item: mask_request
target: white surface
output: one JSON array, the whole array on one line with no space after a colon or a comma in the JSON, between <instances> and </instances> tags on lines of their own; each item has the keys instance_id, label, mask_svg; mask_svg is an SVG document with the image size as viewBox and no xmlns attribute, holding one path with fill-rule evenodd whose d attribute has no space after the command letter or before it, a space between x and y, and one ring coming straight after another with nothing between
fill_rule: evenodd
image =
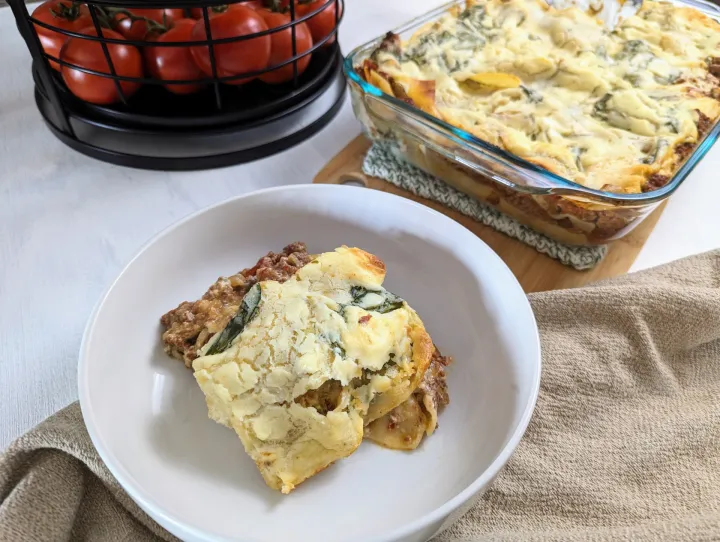
<instances>
[{"instance_id":1,"label":"white surface","mask_svg":"<svg viewBox=\"0 0 720 542\"><path fill-rule=\"evenodd\" d=\"M82 411L91 436L103 460L132 497L163 526L184 540L302 541L418 541L428 539L446 516L485 488L508 459L526 429L539 391L541 346L529 301L509 269L478 237L448 217L397 196L361 188L307 185L266 191L230 200L179 223L152 241L122 273L99 306L82 341L78 380ZM304 483L286 497L267 487L234 433L208 419L202 393L184 364L165 355L159 339L158 316L183 300L197 298L218 275L251 264L270 247L282 247L289 233L307 241L310 253L326 252L344 244L361 247L383 259L388 272L384 286L408 301L418 311L435 343L455 358L447 377L453 401L440 415L439 430L411 454L364 443L357 452ZM251 238L237 235L243 231L255 231ZM371 520L358 522L358 513Z\"/></svg>"},{"instance_id":2,"label":"white surface","mask_svg":"<svg viewBox=\"0 0 720 542\"><path fill-rule=\"evenodd\" d=\"M250 164L206 172L180 173L147 172L111 166L89 159L65 147L48 132L35 109L29 57L9 8L0 8L0 49L2 53L2 81L0 85L0 448L47 416L77 398L75 378L81 331L97 299L109 282L147 239L180 217L208 205L259 188L311 181L314 174L360 130L348 103L331 125L307 142L284 153ZM672 200L633 268L640 269L720 246L720 184L717 173L720 168L720 145L716 145ZM441 3L437 0L348 0L340 40L345 51Z\"/></svg>"}]
</instances>

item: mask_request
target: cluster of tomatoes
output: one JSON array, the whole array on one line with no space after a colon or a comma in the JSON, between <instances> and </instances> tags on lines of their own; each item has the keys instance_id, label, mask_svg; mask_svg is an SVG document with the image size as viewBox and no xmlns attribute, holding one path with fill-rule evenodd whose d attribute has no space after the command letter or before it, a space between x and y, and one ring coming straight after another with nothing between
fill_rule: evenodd
<instances>
[{"instance_id":1,"label":"cluster of tomatoes","mask_svg":"<svg viewBox=\"0 0 720 542\"><path fill-rule=\"evenodd\" d=\"M204 84L192 82L214 76L209 46L160 46L168 42L202 42L207 40L206 26L202 8L182 9L126 9L93 7L102 27L102 37L120 41L106 44L116 76L127 78L142 78L145 74L162 81L188 81L184 84L165 84L165 88L176 94L190 94L202 90ZM289 61L293 56L292 27L261 36L212 45L216 73L219 78L229 78L224 83L235 85L245 84L255 77L237 77L247 73L256 72ZM221 39L252 35L291 23L289 0L250 0L244 2L207 8L211 37ZM76 66L102 73L111 73L101 42L75 37L70 37L36 24L36 30L44 51L49 55ZM335 30L337 2L325 0L293 0L296 18L321 10L305 21L294 24L296 55L303 54L323 39L328 45L336 39L328 36ZM33 11L32 18L57 28L89 36L98 36L88 6L78 2L67 0L48 0ZM116 85L112 78L96 75L50 60L51 66L60 72L69 90L80 99L96 104L111 104L121 100ZM269 84L281 84L294 79L293 63L297 66L298 75L304 72L311 60L311 54L306 54L294 62L260 74L256 77ZM119 79L118 83L127 98L141 86L138 82ZM127 40L147 43L141 47L121 42Z\"/></svg>"}]
</instances>

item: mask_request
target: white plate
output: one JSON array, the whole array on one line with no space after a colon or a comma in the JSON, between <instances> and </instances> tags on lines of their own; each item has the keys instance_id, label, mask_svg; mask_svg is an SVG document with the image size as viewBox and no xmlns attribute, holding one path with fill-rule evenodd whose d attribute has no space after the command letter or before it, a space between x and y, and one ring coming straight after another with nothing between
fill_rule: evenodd
<instances>
[{"instance_id":1,"label":"white plate","mask_svg":"<svg viewBox=\"0 0 720 542\"><path fill-rule=\"evenodd\" d=\"M440 213L405 199L365 188L305 185L263 191L234 199L192 215L154 238L126 267L99 304L85 331L79 362L79 395L85 422L102 459L133 499L156 521L178 537L191 541L302 542L424 541L455 518L489 485L516 447L530 419L539 388L540 352L536 325L528 301L513 275L496 254L470 231ZM216 278L248 267L270 250L277 251L292 241L305 241L311 253L331 250L345 243L374 253L387 264L387 288L406 299L419 313L437 346L455 360L449 371L450 404L440 416L438 431L412 453L386 450L365 441L355 454L323 471L286 496L267 488L233 432L208 419L204 399L189 370L164 354L161 346L159 316L182 301L198 298Z\"/></svg>"}]
</instances>

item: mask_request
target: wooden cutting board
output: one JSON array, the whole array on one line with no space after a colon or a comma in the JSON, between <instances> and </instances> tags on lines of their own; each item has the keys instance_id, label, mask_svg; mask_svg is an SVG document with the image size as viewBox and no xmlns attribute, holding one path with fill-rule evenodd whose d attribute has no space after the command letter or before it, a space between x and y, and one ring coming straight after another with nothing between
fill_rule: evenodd
<instances>
[{"instance_id":1,"label":"wooden cutting board","mask_svg":"<svg viewBox=\"0 0 720 542\"><path fill-rule=\"evenodd\" d=\"M408 193L383 180L362 174L362 160L371 143L363 136L359 136L352 141L315 176L314 183L333 184L362 184L369 188L396 194L421 203L446 214L472 231L492 248L504 261L515 275L527 293L580 286L598 280L626 273L633 263L665 207L664 202L627 236L611 243L607 255L595 268L585 271L578 271L564 265L517 240L500 233L440 204Z\"/></svg>"}]
</instances>

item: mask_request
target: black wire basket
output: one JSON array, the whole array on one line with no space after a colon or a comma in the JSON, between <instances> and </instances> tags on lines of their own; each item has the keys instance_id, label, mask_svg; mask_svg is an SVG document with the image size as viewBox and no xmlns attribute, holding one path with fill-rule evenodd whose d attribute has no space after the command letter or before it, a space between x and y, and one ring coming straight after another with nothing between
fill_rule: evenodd
<instances>
[{"instance_id":1,"label":"black wire basket","mask_svg":"<svg viewBox=\"0 0 720 542\"><path fill-rule=\"evenodd\" d=\"M263 157L301 142L326 125L338 112L346 92L337 34L344 10L344 0L239 0L221 3L216 0L98 0L80 3L69 0L51 0L29 13L23 0L8 0L20 31L32 55L36 103L50 131L71 147L90 156L125 166L165 170L200 169L230 165Z\"/></svg>"}]
</instances>

